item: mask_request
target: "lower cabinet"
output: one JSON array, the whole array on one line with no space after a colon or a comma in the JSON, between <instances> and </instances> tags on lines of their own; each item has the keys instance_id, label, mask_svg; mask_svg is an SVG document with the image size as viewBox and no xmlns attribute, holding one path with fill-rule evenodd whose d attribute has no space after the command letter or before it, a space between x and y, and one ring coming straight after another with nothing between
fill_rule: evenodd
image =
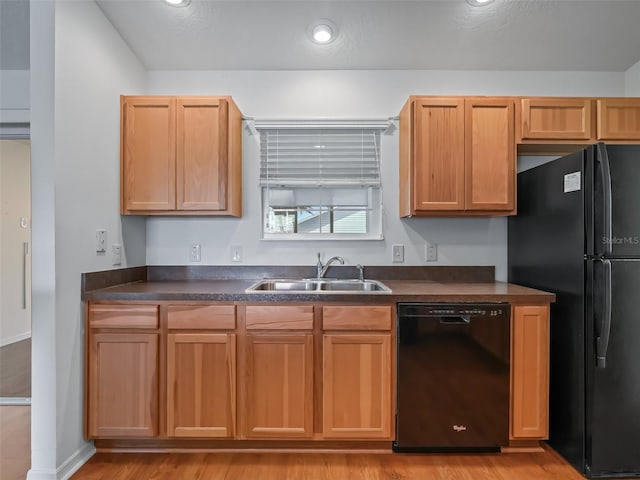
<instances>
[{"instance_id":1,"label":"lower cabinet","mask_svg":"<svg viewBox=\"0 0 640 480\"><path fill-rule=\"evenodd\" d=\"M155 333L107 333L97 332L90 335L88 358L89 367L88 376L88 405L87 428L89 437L117 438L122 437L155 437L158 432L158 343L159 335Z\"/></svg>"},{"instance_id":2,"label":"lower cabinet","mask_svg":"<svg viewBox=\"0 0 640 480\"><path fill-rule=\"evenodd\" d=\"M324 334L323 342L323 438L391 438L391 334Z\"/></svg>"},{"instance_id":3,"label":"lower cabinet","mask_svg":"<svg viewBox=\"0 0 640 480\"><path fill-rule=\"evenodd\" d=\"M309 333L300 334L282 333L280 334L247 334L246 339L246 376L244 380L246 391L246 403L244 411L247 438L273 438L312 437L313 430L313 335Z\"/></svg>"},{"instance_id":4,"label":"lower cabinet","mask_svg":"<svg viewBox=\"0 0 640 480\"><path fill-rule=\"evenodd\" d=\"M547 304L538 306L514 306L512 310L511 337L511 427L510 438L516 440L543 439L548 438L549 371L549 308Z\"/></svg>"},{"instance_id":5,"label":"lower cabinet","mask_svg":"<svg viewBox=\"0 0 640 480\"><path fill-rule=\"evenodd\" d=\"M221 333L169 333L167 344L167 437L182 437L231 438L235 436L236 413L236 356L235 334Z\"/></svg>"}]
</instances>

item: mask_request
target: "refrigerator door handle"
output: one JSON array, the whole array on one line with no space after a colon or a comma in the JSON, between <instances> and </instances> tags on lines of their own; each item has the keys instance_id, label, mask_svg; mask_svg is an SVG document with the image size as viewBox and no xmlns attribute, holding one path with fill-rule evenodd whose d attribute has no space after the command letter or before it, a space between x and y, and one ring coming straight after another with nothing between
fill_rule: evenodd
<instances>
[{"instance_id":1,"label":"refrigerator door handle","mask_svg":"<svg viewBox=\"0 0 640 480\"><path fill-rule=\"evenodd\" d=\"M602 369L606 368L606 358L610 335L612 314L612 304L611 300L612 290L612 268L611 261L605 259L601 261L603 265L604 275L604 296L602 308L602 313L600 329L600 334L596 336L596 368Z\"/></svg>"},{"instance_id":2,"label":"refrigerator door handle","mask_svg":"<svg viewBox=\"0 0 640 480\"><path fill-rule=\"evenodd\" d=\"M600 171L601 173L603 189L603 218L604 228L603 232L606 238L601 239L597 239L604 243L604 257L609 256L612 252L612 194L611 180L610 165L605 144L600 141L597 145L597 157L601 167Z\"/></svg>"}]
</instances>

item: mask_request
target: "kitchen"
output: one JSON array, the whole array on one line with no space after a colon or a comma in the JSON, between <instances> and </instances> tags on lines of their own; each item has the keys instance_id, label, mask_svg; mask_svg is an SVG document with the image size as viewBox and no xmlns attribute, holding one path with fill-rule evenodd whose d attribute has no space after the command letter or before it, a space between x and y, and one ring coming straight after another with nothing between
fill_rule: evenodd
<instances>
[{"instance_id":1,"label":"kitchen","mask_svg":"<svg viewBox=\"0 0 640 480\"><path fill-rule=\"evenodd\" d=\"M311 117L382 118L397 115L408 94L606 96L638 95L634 72L606 72L440 71L222 71L147 71L94 4L56 4L55 20L48 5L34 7L32 41L32 137L44 139L33 146L34 215L34 291L47 292L34 302L34 347L40 367L34 378L34 421L38 429L33 446L34 452L50 452L43 456L34 455L34 471L48 471L61 465L67 467L88 456L90 447L82 438L82 309L79 297L81 272L111 269L110 257L97 257L92 250L96 227L107 230L109 244L121 241L126 265L187 265L190 243L201 242L203 264L228 264L230 256L228 245L243 245L243 264L268 264L284 255L292 265L312 265L318 248L327 257L340 254L351 264L391 264L391 244L405 244L405 264L423 265L424 244L428 240L438 244L439 263L450 265L496 265L496 279L506 280L506 219L429 219L400 220L397 215L397 170L392 162L382 162L386 240L350 247L332 242L315 245L280 245L259 241L260 216L257 165L255 140L245 135L245 177L254 181L245 185L243 219L199 219L119 217L119 150L119 94L232 94L245 114L259 118L307 118ZM381 144L381 158L397 158L397 137L384 137ZM52 29L55 25L56 80L54 84ZM45 380L57 378L53 371L61 372L55 388ZM56 417L66 428L56 429ZM57 350L49 341L57 337ZM56 162L49 161L54 150ZM92 202L78 201L90 197Z\"/></svg>"}]
</instances>

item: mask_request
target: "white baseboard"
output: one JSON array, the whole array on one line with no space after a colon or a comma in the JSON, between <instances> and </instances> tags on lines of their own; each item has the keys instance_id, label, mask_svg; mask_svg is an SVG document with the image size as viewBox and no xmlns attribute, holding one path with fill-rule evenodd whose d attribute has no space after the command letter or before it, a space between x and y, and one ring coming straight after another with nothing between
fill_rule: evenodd
<instances>
[{"instance_id":1,"label":"white baseboard","mask_svg":"<svg viewBox=\"0 0 640 480\"><path fill-rule=\"evenodd\" d=\"M78 450L59 466L56 472L55 480L67 480L89 460L96 452L93 442L87 442L83 447ZM32 480L29 477L28 480Z\"/></svg>"},{"instance_id":2,"label":"white baseboard","mask_svg":"<svg viewBox=\"0 0 640 480\"><path fill-rule=\"evenodd\" d=\"M73 454L55 470L51 469L37 469L31 468L27 474L26 480L67 480L79 469L94 455L96 451L92 442L88 442Z\"/></svg>"},{"instance_id":3,"label":"white baseboard","mask_svg":"<svg viewBox=\"0 0 640 480\"><path fill-rule=\"evenodd\" d=\"M5 338L0 340L0 347L1 347L14 343L27 339L31 337L31 331L27 331L18 335L15 335L11 337Z\"/></svg>"}]
</instances>

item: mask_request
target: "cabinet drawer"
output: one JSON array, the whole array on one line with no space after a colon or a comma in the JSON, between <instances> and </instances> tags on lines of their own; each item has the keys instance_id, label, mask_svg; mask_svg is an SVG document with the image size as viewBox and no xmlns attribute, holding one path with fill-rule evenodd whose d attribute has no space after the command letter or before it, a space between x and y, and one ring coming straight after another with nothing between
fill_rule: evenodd
<instances>
[{"instance_id":1,"label":"cabinet drawer","mask_svg":"<svg viewBox=\"0 0 640 480\"><path fill-rule=\"evenodd\" d=\"M168 305L168 329L235 329L236 323L235 305Z\"/></svg>"},{"instance_id":2,"label":"cabinet drawer","mask_svg":"<svg viewBox=\"0 0 640 480\"><path fill-rule=\"evenodd\" d=\"M158 305L147 305L143 304L137 305L115 304L91 304L89 307L89 326L92 328L158 328L158 313L159 309Z\"/></svg>"},{"instance_id":3,"label":"cabinet drawer","mask_svg":"<svg viewBox=\"0 0 640 480\"><path fill-rule=\"evenodd\" d=\"M272 330L308 330L313 328L313 306L246 306L246 326L247 330L259 329Z\"/></svg>"},{"instance_id":4,"label":"cabinet drawer","mask_svg":"<svg viewBox=\"0 0 640 480\"><path fill-rule=\"evenodd\" d=\"M392 306L324 306L322 310L323 312L323 330L391 330Z\"/></svg>"}]
</instances>

